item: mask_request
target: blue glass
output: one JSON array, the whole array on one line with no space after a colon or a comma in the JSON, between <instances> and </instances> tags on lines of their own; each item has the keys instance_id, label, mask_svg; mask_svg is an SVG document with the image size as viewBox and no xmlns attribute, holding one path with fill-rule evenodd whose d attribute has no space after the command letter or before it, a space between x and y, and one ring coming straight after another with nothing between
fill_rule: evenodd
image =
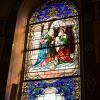
<instances>
[{"instance_id":1,"label":"blue glass","mask_svg":"<svg viewBox=\"0 0 100 100\"><path fill-rule=\"evenodd\" d=\"M77 96L77 92L75 92L77 88L79 91L80 86L79 79L78 78L74 79L76 78L65 78L63 79L56 79L55 82L52 78L52 82L47 81L49 80L36 81L32 81L28 82L27 86L26 84L28 95L28 100L36 100L36 97L39 95L46 95L44 94L44 90L46 90L48 88L52 88L52 87L56 89L57 89L57 93L55 94L59 94L63 96L65 100L74 100L75 98L81 98L79 96L80 96L78 92L78 97Z\"/></svg>"},{"instance_id":2,"label":"blue glass","mask_svg":"<svg viewBox=\"0 0 100 100\"><path fill-rule=\"evenodd\" d=\"M62 18L67 17L65 18L72 16L78 15L78 13L75 5L71 2L66 2L62 3L58 3L50 4L50 3L41 8L35 12L35 15L34 13L30 19L30 23L29 21L30 25L31 23L35 23L49 20L51 17L55 17ZM74 9L74 13L73 11Z\"/></svg>"}]
</instances>

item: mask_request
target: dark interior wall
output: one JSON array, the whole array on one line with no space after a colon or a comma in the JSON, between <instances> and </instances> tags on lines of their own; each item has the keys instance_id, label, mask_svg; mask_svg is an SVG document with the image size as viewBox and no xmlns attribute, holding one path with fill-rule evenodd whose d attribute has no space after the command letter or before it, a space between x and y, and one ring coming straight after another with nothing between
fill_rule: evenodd
<instances>
[{"instance_id":1,"label":"dark interior wall","mask_svg":"<svg viewBox=\"0 0 100 100\"><path fill-rule=\"evenodd\" d=\"M96 73L96 69L95 64L96 66L95 53L95 47L94 40L93 25L93 19L94 21L93 16L93 7L92 7L93 5L92 0L84 0L83 2L83 6L82 10L83 12L82 17L83 15L83 21L82 26L83 24L83 30L82 28L83 32L82 31L83 35L83 42L84 46L83 50L84 54L83 57L84 55L84 84L85 92L85 96L84 100L96 100L96 94L95 87L96 83L94 82L96 82L95 77Z\"/></svg>"},{"instance_id":2,"label":"dark interior wall","mask_svg":"<svg viewBox=\"0 0 100 100\"><path fill-rule=\"evenodd\" d=\"M96 19L96 21L100 21L100 19L99 18L95 18L94 13L95 15L94 6L98 1L100 4L100 1L96 0L95 1L91 0L82 0L81 5L81 10L82 34L81 39L83 42L83 51L82 49L83 55L83 64L84 70L82 76L84 77L83 80L84 87L85 97L83 97L83 100L96 100L96 95L97 93L99 98L99 92L96 92L96 73L98 73L98 77L99 75L99 70L100 62L97 63L96 60L95 40L96 41L94 37L94 28L93 23L94 23ZM11 0L7 2L6 0L1 0L0 3L0 12L1 10L0 17L0 100L4 100L4 96L5 92L7 79L9 67L10 59L11 55L11 51L13 39L15 29L17 14L19 8L23 0ZM98 78L98 84L99 83L99 76ZM99 88L99 84L97 85ZM97 11L96 13L98 13ZM98 98L97 100L99 100ZM5 7L6 6L8 7Z\"/></svg>"},{"instance_id":3,"label":"dark interior wall","mask_svg":"<svg viewBox=\"0 0 100 100\"><path fill-rule=\"evenodd\" d=\"M83 21L82 26L83 24L82 30L84 48L83 47L84 56L83 54L84 58L84 81L85 95L85 99L83 100L99 100L100 98L99 94L100 86L99 87L100 83L100 77L99 79L100 74L99 69L100 71L100 52L99 54L100 50L100 30L99 32L100 25L100 0L83 0L82 3L82 23ZM98 26L99 28L97 28Z\"/></svg>"},{"instance_id":4,"label":"dark interior wall","mask_svg":"<svg viewBox=\"0 0 100 100\"><path fill-rule=\"evenodd\" d=\"M11 54L12 46L13 39L14 35L15 27L16 23L17 13L21 3L24 0L11 0L7 2L6 0L1 0L0 3L0 9L1 7L0 12L1 10L0 15L0 100L4 100L5 95L6 87L7 80L9 67Z\"/></svg>"}]
</instances>

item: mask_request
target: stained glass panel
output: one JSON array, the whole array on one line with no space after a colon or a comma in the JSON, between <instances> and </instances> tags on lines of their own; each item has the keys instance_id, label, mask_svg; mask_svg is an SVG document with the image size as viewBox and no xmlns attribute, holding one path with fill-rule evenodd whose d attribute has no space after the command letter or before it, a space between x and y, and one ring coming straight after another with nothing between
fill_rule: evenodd
<instances>
[{"instance_id":1,"label":"stained glass panel","mask_svg":"<svg viewBox=\"0 0 100 100\"><path fill-rule=\"evenodd\" d=\"M43 60L43 62L37 64L37 60L38 59L34 58L34 56L36 57L37 55L31 53L34 51L29 51L31 52L27 52L27 56L29 56L29 57L26 61L25 70L26 74L25 72L25 78L26 80L33 79L49 78L56 77L60 77L74 75L79 75L79 60L78 56L80 55L76 54L70 55L75 57L71 58L73 60L71 61L67 60L69 59L69 56L65 54L66 55L62 55L56 56L59 58L54 59L56 58L49 57L45 58L43 55L42 58L39 60ZM33 59L32 58L31 59L29 55L33 55ZM35 64L31 64L33 63L35 62Z\"/></svg>"},{"instance_id":2,"label":"stained glass panel","mask_svg":"<svg viewBox=\"0 0 100 100\"><path fill-rule=\"evenodd\" d=\"M65 78L61 79L53 79L49 80L35 81L25 82L23 83L22 96L22 100L80 100L80 78Z\"/></svg>"},{"instance_id":3,"label":"stained glass panel","mask_svg":"<svg viewBox=\"0 0 100 100\"><path fill-rule=\"evenodd\" d=\"M47 78L58 77L74 75L78 75L79 73L79 35L79 28L78 17L73 17L75 18L70 18L58 20L45 22L40 24L31 25L29 28L28 40L27 45L27 49L31 51L26 52L26 64L25 79L35 79ZM51 74L52 72L52 76Z\"/></svg>"},{"instance_id":4,"label":"stained glass panel","mask_svg":"<svg viewBox=\"0 0 100 100\"><path fill-rule=\"evenodd\" d=\"M66 16L66 18L71 16L75 16L78 15L77 8L70 0L66 0L66 2L65 2L62 0L60 0L59 4L57 0L53 0L53 2L48 3L44 6L40 7L42 8L37 9L37 10L32 16L30 19L30 23L29 21L30 24L44 21L50 20L50 19L55 17L58 18L65 18Z\"/></svg>"},{"instance_id":5,"label":"stained glass panel","mask_svg":"<svg viewBox=\"0 0 100 100\"><path fill-rule=\"evenodd\" d=\"M28 36L27 49L40 49L40 46L39 45L41 40L44 39L48 38L48 36L53 37L55 36L56 38L57 36L59 37L61 36L61 32L66 34L68 37L71 43L71 44L76 43L80 42L79 41L79 24L78 17L72 17L74 18L70 18L58 20L56 18L52 21L44 22L39 24L31 25L29 27L29 32ZM56 46L60 45L56 43ZM45 42L44 40L43 42Z\"/></svg>"}]
</instances>

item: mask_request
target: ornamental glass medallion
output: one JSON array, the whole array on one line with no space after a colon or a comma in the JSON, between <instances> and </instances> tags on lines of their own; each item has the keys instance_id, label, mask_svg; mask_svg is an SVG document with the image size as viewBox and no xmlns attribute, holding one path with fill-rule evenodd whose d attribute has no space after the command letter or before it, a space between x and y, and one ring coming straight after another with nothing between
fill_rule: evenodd
<instances>
[{"instance_id":1,"label":"ornamental glass medallion","mask_svg":"<svg viewBox=\"0 0 100 100\"><path fill-rule=\"evenodd\" d=\"M48 80L34 81L24 82L23 84L22 91L23 97L22 95L22 100L80 100L80 78L65 78L61 79L54 79Z\"/></svg>"},{"instance_id":2,"label":"ornamental glass medallion","mask_svg":"<svg viewBox=\"0 0 100 100\"><path fill-rule=\"evenodd\" d=\"M55 2L45 4L45 5L40 8L35 12L34 13L30 19L28 29L27 43L25 55L25 65L24 80L22 88L22 100L76 100L74 99L80 100L80 56L79 35L79 23L78 12L76 7L71 1L61 2L53 1Z\"/></svg>"}]
</instances>

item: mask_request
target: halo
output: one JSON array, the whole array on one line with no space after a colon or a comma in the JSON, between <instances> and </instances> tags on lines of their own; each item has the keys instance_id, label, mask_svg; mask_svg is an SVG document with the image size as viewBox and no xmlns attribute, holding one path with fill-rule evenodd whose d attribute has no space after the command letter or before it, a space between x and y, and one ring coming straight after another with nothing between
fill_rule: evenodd
<instances>
[{"instance_id":1,"label":"halo","mask_svg":"<svg viewBox=\"0 0 100 100\"><path fill-rule=\"evenodd\" d=\"M54 87L50 87L46 88L43 92L45 94L55 94L59 91Z\"/></svg>"}]
</instances>

